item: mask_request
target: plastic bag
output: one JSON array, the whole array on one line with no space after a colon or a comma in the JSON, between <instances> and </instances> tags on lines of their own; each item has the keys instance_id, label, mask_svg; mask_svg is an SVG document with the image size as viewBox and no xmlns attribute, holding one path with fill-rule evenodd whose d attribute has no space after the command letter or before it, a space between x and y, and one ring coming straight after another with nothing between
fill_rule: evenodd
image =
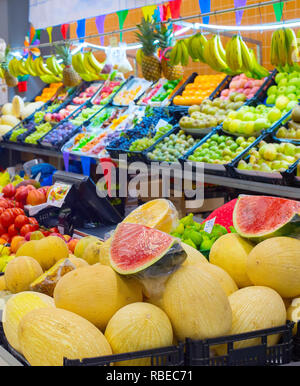
<instances>
[{"instance_id":1,"label":"plastic bag","mask_svg":"<svg viewBox=\"0 0 300 386\"><path fill-rule=\"evenodd\" d=\"M125 74L126 74L129 72L133 71L133 69L127 57L126 52L126 43L120 43L119 46L118 54L118 59L117 70L122 73Z\"/></svg>"}]
</instances>

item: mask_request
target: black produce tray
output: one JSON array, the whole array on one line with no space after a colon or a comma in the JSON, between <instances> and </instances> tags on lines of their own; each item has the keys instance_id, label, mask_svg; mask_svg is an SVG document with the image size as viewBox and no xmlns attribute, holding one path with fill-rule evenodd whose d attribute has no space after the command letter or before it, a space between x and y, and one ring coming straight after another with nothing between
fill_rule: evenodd
<instances>
[{"instance_id":1,"label":"black produce tray","mask_svg":"<svg viewBox=\"0 0 300 386\"><path fill-rule=\"evenodd\" d=\"M220 96L221 92L225 89L229 88L230 83L233 77L234 76L231 76L227 75L216 88L209 97L208 99L212 100Z\"/></svg>"},{"instance_id":2,"label":"black produce tray","mask_svg":"<svg viewBox=\"0 0 300 386\"><path fill-rule=\"evenodd\" d=\"M294 322L287 322L286 325L262 330L248 332L240 334L198 341L187 339L185 357L186 358L185 365L190 366L276 366L286 364L292 362L293 346L293 338L292 333ZM252 338L257 338L261 341L257 345L238 349L234 348L234 343L245 341ZM215 346L222 344L227 344L227 353L222 356L212 356L211 351ZM281 334L281 338L278 344L272 346L268 346L267 338L275 334Z\"/></svg>"},{"instance_id":3,"label":"black produce tray","mask_svg":"<svg viewBox=\"0 0 300 386\"><path fill-rule=\"evenodd\" d=\"M173 346L154 349L140 351L121 354L117 354L113 355L79 360L72 360L65 358L64 361L64 366L113 366L115 362L119 362L122 366L122 362L130 360L139 359L149 359L149 366L184 366L184 344L180 344L177 346Z\"/></svg>"},{"instance_id":4,"label":"black produce tray","mask_svg":"<svg viewBox=\"0 0 300 386\"><path fill-rule=\"evenodd\" d=\"M298 159L294 164L289 167L289 169L282 173L284 179L287 185L296 186L296 187L300 187L300 176L297 176L297 168L300 162L300 159ZM299 330L300 332L300 329ZM299 334L300 336L300 333Z\"/></svg>"},{"instance_id":5,"label":"black produce tray","mask_svg":"<svg viewBox=\"0 0 300 386\"><path fill-rule=\"evenodd\" d=\"M267 95L267 91L271 86L276 84L275 79L276 74L277 76L278 71L275 69L274 69L267 78L263 84L260 88L256 93L253 98L263 104L265 100Z\"/></svg>"},{"instance_id":6,"label":"black produce tray","mask_svg":"<svg viewBox=\"0 0 300 386\"><path fill-rule=\"evenodd\" d=\"M240 170L236 168L240 160L244 159L246 161L251 157L245 152L240 155L232 162L230 166L230 170L231 176L240 179L244 180L260 182L272 184L286 185L290 185L290 179L288 174L291 169L295 164L291 165L286 171L282 172L271 172L273 173L267 172L256 171ZM270 143L282 143L277 139L272 137L271 133L265 132L253 143L253 147L263 140Z\"/></svg>"},{"instance_id":7,"label":"black produce tray","mask_svg":"<svg viewBox=\"0 0 300 386\"><path fill-rule=\"evenodd\" d=\"M167 137L168 137L172 134L176 134L181 130L182 130L177 124L173 129L168 132L154 143L154 144L144 151L144 160L147 164L151 164L151 162L164 162L166 163L168 161L160 161L153 159L155 160L150 160L148 157L148 153L150 152L160 143ZM178 162L180 162L180 158L182 157L179 157L177 161ZM203 139L199 139L200 143L202 140ZM195 147L196 145L192 146ZM184 156L183 154L182 158ZM188 135L187 133L186 135ZM189 149L188 151L190 151Z\"/></svg>"},{"instance_id":8,"label":"black produce tray","mask_svg":"<svg viewBox=\"0 0 300 386\"><path fill-rule=\"evenodd\" d=\"M134 162L135 161L140 161L145 162L146 160L145 155L145 151L141 152L137 152L129 151L129 149L124 149L112 147L110 144L106 146L106 150L109 154L112 159L117 159L119 156L119 154L127 154L128 157L130 157L130 161ZM176 125L178 118L179 120L183 113L184 114L183 110L179 109L177 109L177 107L172 106L169 106L165 107L153 107L153 110L154 114L162 111L163 110L167 110L169 115L169 117L167 118L163 118L165 121L173 125ZM126 106L117 106L113 105L113 107L125 108L124 107Z\"/></svg>"},{"instance_id":9,"label":"black produce tray","mask_svg":"<svg viewBox=\"0 0 300 386\"><path fill-rule=\"evenodd\" d=\"M230 162L226 164L222 165L209 163L203 163L203 170L205 174L209 174L228 177L232 175L231 170L232 168L232 164L234 164L236 159L240 158L243 154L247 154L247 152L259 142L262 138L261 136L250 145L238 156ZM215 134L222 135L231 136L229 137L235 138L235 136L227 133L223 131L222 126L219 126L215 128L196 145L187 152L184 156L179 159L182 164L185 162L189 162L192 166L192 170L195 171L195 165L198 162L188 160L188 157L193 154L195 150L199 147Z\"/></svg>"},{"instance_id":10,"label":"black produce tray","mask_svg":"<svg viewBox=\"0 0 300 386\"><path fill-rule=\"evenodd\" d=\"M121 92L123 88L127 86L127 85L131 80L135 78L135 76L131 75L122 85L116 93L115 92L109 103L113 105L115 107L128 107L128 105L124 104L123 105L119 105L115 103L114 102L114 98ZM137 104L138 100L143 96L146 91L146 89L140 96L136 97L132 103ZM153 83L152 84L153 86Z\"/></svg>"}]
</instances>

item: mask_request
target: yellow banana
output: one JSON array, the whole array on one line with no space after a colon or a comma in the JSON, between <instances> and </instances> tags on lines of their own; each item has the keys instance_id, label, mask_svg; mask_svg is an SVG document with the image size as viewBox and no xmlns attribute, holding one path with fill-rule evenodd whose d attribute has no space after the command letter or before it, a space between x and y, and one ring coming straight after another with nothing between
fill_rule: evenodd
<instances>
[{"instance_id":1,"label":"yellow banana","mask_svg":"<svg viewBox=\"0 0 300 386\"><path fill-rule=\"evenodd\" d=\"M182 48L179 40L176 44L176 55L174 60L174 64L176 65L180 64L182 59L181 60L182 56Z\"/></svg>"},{"instance_id":2,"label":"yellow banana","mask_svg":"<svg viewBox=\"0 0 300 386\"><path fill-rule=\"evenodd\" d=\"M230 68L234 71L239 71L242 67L243 66L240 41L238 38L238 35L236 35L232 37L232 42L231 46L230 55L232 58ZM227 54L226 57L227 59Z\"/></svg>"},{"instance_id":3,"label":"yellow banana","mask_svg":"<svg viewBox=\"0 0 300 386\"><path fill-rule=\"evenodd\" d=\"M297 39L295 34L293 30L289 28L285 28L285 38L287 50L287 63L291 66L292 66L294 62L298 62L299 60L299 53L297 43Z\"/></svg>"},{"instance_id":4,"label":"yellow banana","mask_svg":"<svg viewBox=\"0 0 300 386\"><path fill-rule=\"evenodd\" d=\"M89 60L89 56L88 54L90 53L85 53L84 56L84 66L86 70L85 72L91 72L89 73L97 75L96 71L94 69L90 64Z\"/></svg>"},{"instance_id":5,"label":"yellow banana","mask_svg":"<svg viewBox=\"0 0 300 386\"><path fill-rule=\"evenodd\" d=\"M187 46L185 40L181 40L182 54L181 63L183 66L187 66L189 61L189 55Z\"/></svg>"},{"instance_id":6,"label":"yellow banana","mask_svg":"<svg viewBox=\"0 0 300 386\"><path fill-rule=\"evenodd\" d=\"M271 64L275 67L277 67L279 64L278 44L278 30L275 30L272 35L271 44Z\"/></svg>"},{"instance_id":7,"label":"yellow banana","mask_svg":"<svg viewBox=\"0 0 300 386\"><path fill-rule=\"evenodd\" d=\"M46 75L52 75L53 77L54 73L48 69L44 62L42 57L41 56L37 59L39 60L38 64L42 72Z\"/></svg>"},{"instance_id":8,"label":"yellow banana","mask_svg":"<svg viewBox=\"0 0 300 386\"><path fill-rule=\"evenodd\" d=\"M55 56L50 56L52 57L48 57L46 61L47 67L54 75L58 75L60 72L57 66L57 61Z\"/></svg>"},{"instance_id":9,"label":"yellow banana","mask_svg":"<svg viewBox=\"0 0 300 386\"><path fill-rule=\"evenodd\" d=\"M238 37L240 41L242 58L243 66L243 70L246 71L252 71L253 65L254 65L253 62L252 57L246 44L241 37L240 35L239 37Z\"/></svg>"},{"instance_id":10,"label":"yellow banana","mask_svg":"<svg viewBox=\"0 0 300 386\"><path fill-rule=\"evenodd\" d=\"M196 51L194 51L193 42L194 40L195 42L196 35L194 35L188 39L188 41L187 45L189 54L193 61L194 62L196 62L200 60L198 59Z\"/></svg>"},{"instance_id":11,"label":"yellow banana","mask_svg":"<svg viewBox=\"0 0 300 386\"><path fill-rule=\"evenodd\" d=\"M11 59L8 65L8 69L11 75L14 75L12 76L17 77L19 74L18 67L16 66L16 62L18 62L16 58Z\"/></svg>"},{"instance_id":12,"label":"yellow banana","mask_svg":"<svg viewBox=\"0 0 300 386\"><path fill-rule=\"evenodd\" d=\"M22 59L18 61L18 65L19 75L23 76L28 75L28 72L25 66L25 63Z\"/></svg>"},{"instance_id":13,"label":"yellow banana","mask_svg":"<svg viewBox=\"0 0 300 386\"><path fill-rule=\"evenodd\" d=\"M95 58L94 54L90 51L88 54L88 59L90 64L92 68L94 68L95 73L98 74L102 71L103 67L103 65Z\"/></svg>"},{"instance_id":14,"label":"yellow banana","mask_svg":"<svg viewBox=\"0 0 300 386\"><path fill-rule=\"evenodd\" d=\"M175 65L175 60L177 53L177 47L176 45L171 49L170 54L170 64L171 66Z\"/></svg>"},{"instance_id":15,"label":"yellow banana","mask_svg":"<svg viewBox=\"0 0 300 386\"><path fill-rule=\"evenodd\" d=\"M4 79L4 71L0 66L0 78Z\"/></svg>"},{"instance_id":16,"label":"yellow banana","mask_svg":"<svg viewBox=\"0 0 300 386\"><path fill-rule=\"evenodd\" d=\"M216 39L217 43L217 49L220 56L223 61L226 62L226 53L222 44L222 42L219 34L218 34Z\"/></svg>"},{"instance_id":17,"label":"yellow banana","mask_svg":"<svg viewBox=\"0 0 300 386\"><path fill-rule=\"evenodd\" d=\"M287 54L285 37L285 33L283 28L281 28L278 32L278 49L279 59L279 63L281 66L285 66L287 62Z\"/></svg>"}]
</instances>

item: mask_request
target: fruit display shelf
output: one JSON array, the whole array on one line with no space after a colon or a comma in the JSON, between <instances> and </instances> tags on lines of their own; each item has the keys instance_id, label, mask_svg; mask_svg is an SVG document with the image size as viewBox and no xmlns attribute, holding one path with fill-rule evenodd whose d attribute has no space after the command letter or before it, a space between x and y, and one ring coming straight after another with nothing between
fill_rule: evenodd
<instances>
[{"instance_id":1,"label":"fruit display shelf","mask_svg":"<svg viewBox=\"0 0 300 386\"><path fill-rule=\"evenodd\" d=\"M142 78L138 78L131 76L123 86L117 92L112 100L112 104L116 106L127 106L132 103L136 103L137 101L144 93L153 83L146 80Z\"/></svg>"},{"instance_id":2,"label":"fruit display shelf","mask_svg":"<svg viewBox=\"0 0 300 386\"><path fill-rule=\"evenodd\" d=\"M286 173L290 168L300 157L300 148L295 145L288 142L284 142L273 138L272 134L266 132L260 137L254 143L248 154L245 152L240 155L231 163L230 172L231 176L235 178L244 179L250 181L257 181L272 184L285 185L289 185L289 180Z\"/></svg>"},{"instance_id":3,"label":"fruit display shelf","mask_svg":"<svg viewBox=\"0 0 300 386\"><path fill-rule=\"evenodd\" d=\"M170 106L169 107L157 108L138 106L144 109L144 113L142 119L138 121L129 129L122 133L116 138L110 142L106 149L112 158L117 159L120 154L126 154L130 157L131 161L137 160L146 161L144 154L144 152L136 151L130 151L130 146L137 140L148 136L154 137L156 126L161 119L167 124L176 124L182 111Z\"/></svg>"},{"instance_id":4,"label":"fruit display shelf","mask_svg":"<svg viewBox=\"0 0 300 386\"><path fill-rule=\"evenodd\" d=\"M275 140L292 143L296 145L300 145L300 115L296 115L300 113L300 105L296 105L292 111L291 117L287 122L283 123L280 121L275 124L272 129L271 133L274 139Z\"/></svg>"},{"instance_id":5,"label":"fruit display shelf","mask_svg":"<svg viewBox=\"0 0 300 386\"><path fill-rule=\"evenodd\" d=\"M230 175L231 164L240 155L248 152L255 144L259 142L261 137L257 138L253 137L247 138L241 136L237 138L233 135L229 135L223 131L221 126L219 126L206 136L203 138L184 155L179 159L181 163L188 162L191 164L193 170L195 170L196 162L203 162L203 169L205 174L209 174L226 177Z\"/></svg>"},{"instance_id":6,"label":"fruit display shelf","mask_svg":"<svg viewBox=\"0 0 300 386\"><path fill-rule=\"evenodd\" d=\"M300 159L298 159L295 163L290 166L286 171L282 173L284 179L286 184L290 186L300 187Z\"/></svg>"},{"instance_id":7,"label":"fruit display shelf","mask_svg":"<svg viewBox=\"0 0 300 386\"><path fill-rule=\"evenodd\" d=\"M94 104L102 105L103 106L108 104L112 102L113 99L117 92L119 92L126 83L127 81L126 79L125 81L120 79L121 80L108 80L104 82L103 87L102 86L93 98L92 96L91 102Z\"/></svg>"},{"instance_id":8,"label":"fruit display shelf","mask_svg":"<svg viewBox=\"0 0 300 386\"><path fill-rule=\"evenodd\" d=\"M56 125L48 132L38 140L38 144L43 148L53 149L59 151L62 147L67 141L81 130L81 127L85 125L88 120L100 112L104 107L100 105L93 105L88 101L82 106Z\"/></svg>"},{"instance_id":9,"label":"fruit display shelf","mask_svg":"<svg viewBox=\"0 0 300 386\"><path fill-rule=\"evenodd\" d=\"M114 133L110 129L112 122L116 119L123 113L126 111L126 108L119 108L112 106L106 106L97 113L91 118L82 126L80 131L74 136L61 148L62 153L67 152L73 155L82 156L97 156L100 151L99 147L105 148L105 137L110 133Z\"/></svg>"},{"instance_id":10,"label":"fruit display shelf","mask_svg":"<svg viewBox=\"0 0 300 386\"><path fill-rule=\"evenodd\" d=\"M154 107L159 107L166 106L170 105L170 98L175 94L176 90L180 87L184 80L180 79L171 81L163 78L158 81L149 87L144 93L136 102L139 105L144 105L144 106L148 105Z\"/></svg>"}]
</instances>

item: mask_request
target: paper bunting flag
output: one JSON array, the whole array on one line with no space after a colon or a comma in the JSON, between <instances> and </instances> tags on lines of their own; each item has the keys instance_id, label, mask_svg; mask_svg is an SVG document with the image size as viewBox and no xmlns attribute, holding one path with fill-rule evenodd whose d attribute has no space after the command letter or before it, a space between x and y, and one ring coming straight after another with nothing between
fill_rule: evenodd
<instances>
[{"instance_id":1,"label":"paper bunting flag","mask_svg":"<svg viewBox=\"0 0 300 386\"><path fill-rule=\"evenodd\" d=\"M280 3L273 4L274 14L275 12L276 21L279 22L281 20L282 16L284 3L282 2L278 2Z\"/></svg>"},{"instance_id":2,"label":"paper bunting flag","mask_svg":"<svg viewBox=\"0 0 300 386\"><path fill-rule=\"evenodd\" d=\"M202 14L209 13L211 10L211 4L210 0L199 0L199 2L200 10ZM206 17L202 17L203 23L204 24L209 24L209 16L204 16Z\"/></svg>"},{"instance_id":3,"label":"paper bunting flag","mask_svg":"<svg viewBox=\"0 0 300 386\"><path fill-rule=\"evenodd\" d=\"M84 42L85 33L86 19L82 19L77 21L77 28L76 30L77 36L80 40L78 41L82 43Z\"/></svg>"},{"instance_id":4,"label":"paper bunting flag","mask_svg":"<svg viewBox=\"0 0 300 386\"><path fill-rule=\"evenodd\" d=\"M240 26L244 10L240 10L235 12L236 22L237 25ZM234 5L236 8L245 6L247 2L247 0L234 0Z\"/></svg>"},{"instance_id":5,"label":"paper bunting flag","mask_svg":"<svg viewBox=\"0 0 300 386\"><path fill-rule=\"evenodd\" d=\"M119 26L120 30L122 30L124 25L125 20L128 14L128 10L121 10L123 11L118 11L117 13L119 21ZM120 34L120 41L122 41L122 31Z\"/></svg>"},{"instance_id":6,"label":"paper bunting flag","mask_svg":"<svg viewBox=\"0 0 300 386\"><path fill-rule=\"evenodd\" d=\"M95 21L98 33L100 34L104 33L104 24L106 15L101 15L97 17L96 17ZM104 36L101 36L100 39L101 45L104 46Z\"/></svg>"},{"instance_id":7,"label":"paper bunting flag","mask_svg":"<svg viewBox=\"0 0 300 386\"><path fill-rule=\"evenodd\" d=\"M61 27L61 32L64 40L68 39L67 38L67 35L69 27L69 25L67 22L66 24L62 24Z\"/></svg>"},{"instance_id":8,"label":"paper bunting flag","mask_svg":"<svg viewBox=\"0 0 300 386\"><path fill-rule=\"evenodd\" d=\"M52 43L52 33L53 27L48 27L46 28L49 38L49 43Z\"/></svg>"},{"instance_id":9,"label":"paper bunting flag","mask_svg":"<svg viewBox=\"0 0 300 386\"><path fill-rule=\"evenodd\" d=\"M156 5L149 5L151 6L146 6L142 7L142 12L145 20L149 19L150 21L151 19L152 18L157 7Z\"/></svg>"}]
</instances>

